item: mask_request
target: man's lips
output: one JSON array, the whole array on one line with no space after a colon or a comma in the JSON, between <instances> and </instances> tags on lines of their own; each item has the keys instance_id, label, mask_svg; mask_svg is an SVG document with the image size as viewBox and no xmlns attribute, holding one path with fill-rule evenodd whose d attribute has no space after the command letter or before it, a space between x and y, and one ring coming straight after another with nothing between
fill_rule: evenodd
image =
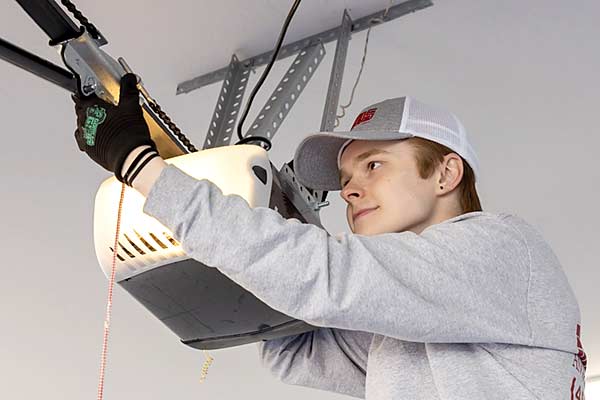
<instances>
[{"instance_id":1,"label":"man's lips","mask_svg":"<svg viewBox=\"0 0 600 400\"><path fill-rule=\"evenodd\" d=\"M370 208L361 210L355 214L353 216L353 220L355 220L359 217L365 215L365 214L378 208L379 207L373 207L375 208Z\"/></svg>"}]
</instances>

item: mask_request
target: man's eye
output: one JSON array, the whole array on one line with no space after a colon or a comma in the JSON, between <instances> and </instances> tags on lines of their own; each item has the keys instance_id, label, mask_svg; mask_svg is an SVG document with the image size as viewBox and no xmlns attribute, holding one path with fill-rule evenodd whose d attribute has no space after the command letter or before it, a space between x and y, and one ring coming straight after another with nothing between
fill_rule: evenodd
<instances>
[{"instance_id":1,"label":"man's eye","mask_svg":"<svg viewBox=\"0 0 600 400\"><path fill-rule=\"evenodd\" d=\"M380 162L376 161L372 161L368 163L368 168L369 170L374 169L371 167L375 164L381 164Z\"/></svg>"}]
</instances>

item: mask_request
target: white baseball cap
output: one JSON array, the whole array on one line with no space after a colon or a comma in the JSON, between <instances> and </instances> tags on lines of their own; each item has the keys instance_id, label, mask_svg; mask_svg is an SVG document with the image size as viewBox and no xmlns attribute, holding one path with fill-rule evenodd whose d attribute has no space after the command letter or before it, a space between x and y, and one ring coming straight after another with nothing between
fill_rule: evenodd
<instances>
[{"instance_id":1,"label":"white baseball cap","mask_svg":"<svg viewBox=\"0 0 600 400\"><path fill-rule=\"evenodd\" d=\"M460 155L471 167L477 180L479 176L479 163L475 152L468 140L466 132L460 120L453 113L430 106L411 97L406 96L386 100L369 106L363 109L348 132L321 132L308 136L299 144L294 156L294 172L300 183L310 188L318 190L341 190L339 179L340 160L342 152L349 143L354 140L395 140L419 137L444 145Z\"/></svg>"}]
</instances>

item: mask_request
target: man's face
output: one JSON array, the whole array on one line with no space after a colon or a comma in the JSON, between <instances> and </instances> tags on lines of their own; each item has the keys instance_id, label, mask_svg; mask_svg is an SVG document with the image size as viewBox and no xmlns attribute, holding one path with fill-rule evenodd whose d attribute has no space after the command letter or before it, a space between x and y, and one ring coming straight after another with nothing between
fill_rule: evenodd
<instances>
[{"instance_id":1,"label":"man's face","mask_svg":"<svg viewBox=\"0 0 600 400\"><path fill-rule=\"evenodd\" d=\"M347 219L352 232L357 234L368 235L406 231L410 230L418 234L429 225L433 214L437 199L435 192L436 182L436 173L430 179L422 179L419 175L413 149L407 140L397 140L393 141L353 141L346 148L342 154L340 162L341 167L340 178L342 189L340 194L347 204ZM367 209L374 209L361 215L355 214Z\"/></svg>"}]
</instances>

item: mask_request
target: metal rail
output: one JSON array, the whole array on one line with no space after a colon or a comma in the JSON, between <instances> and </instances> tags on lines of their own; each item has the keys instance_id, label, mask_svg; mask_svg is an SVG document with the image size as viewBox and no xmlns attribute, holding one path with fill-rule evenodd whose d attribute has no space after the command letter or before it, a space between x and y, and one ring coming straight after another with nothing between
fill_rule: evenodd
<instances>
[{"instance_id":1,"label":"metal rail","mask_svg":"<svg viewBox=\"0 0 600 400\"><path fill-rule=\"evenodd\" d=\"M52 0L15 0L35 22L51 39L50 43L54 45L66 40L73 39L81 34L80 30L66 14L56 2Z\"/></svg>"}]
</instances>

